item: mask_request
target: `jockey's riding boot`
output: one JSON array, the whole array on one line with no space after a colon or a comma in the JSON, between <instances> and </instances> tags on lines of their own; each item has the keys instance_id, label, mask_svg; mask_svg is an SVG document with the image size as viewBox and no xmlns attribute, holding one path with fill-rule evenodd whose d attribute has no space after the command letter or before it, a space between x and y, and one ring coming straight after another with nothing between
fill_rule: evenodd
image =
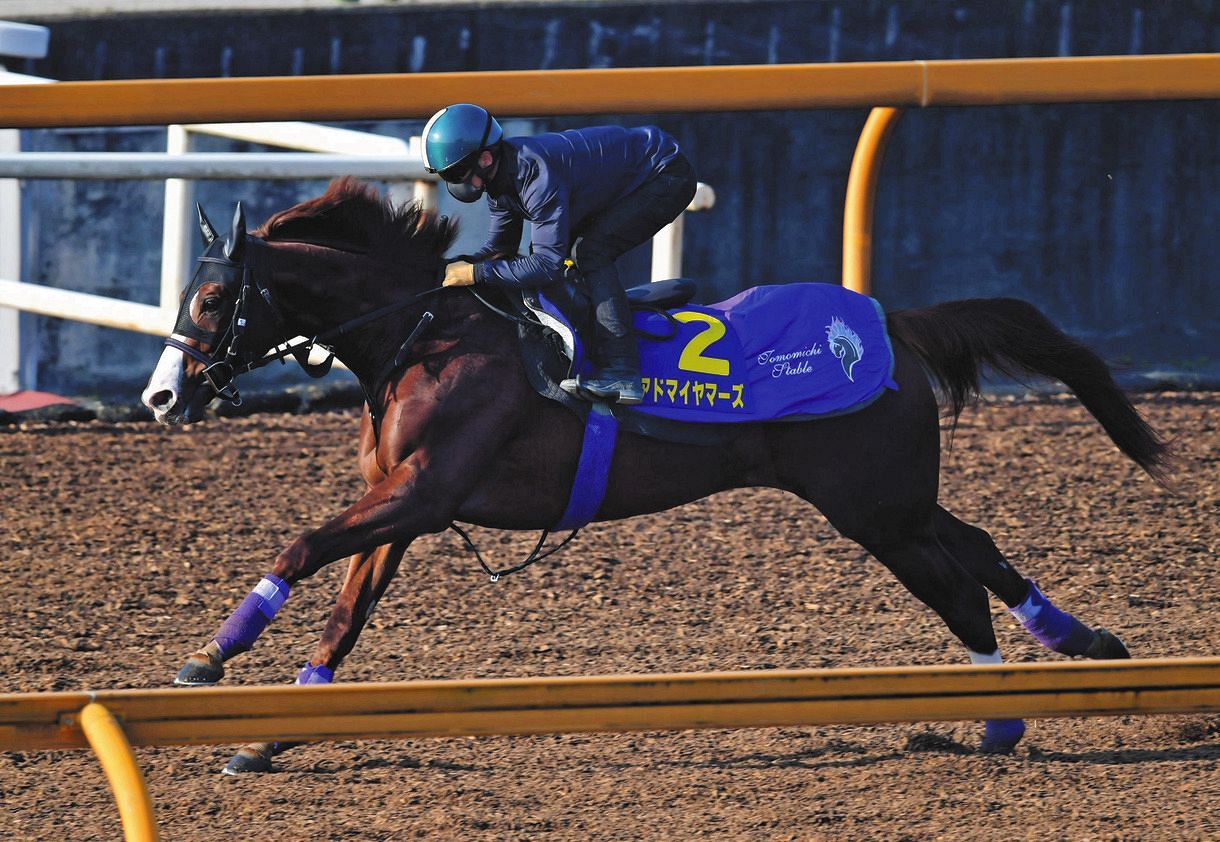
<instances>
[{"instance_id":1,"label":"jockey's riding boot","mask_svg":"<svg viewBox=\"0 0 1220 842\"><path fill-rule=\"evenodd\" d=\"M614 332L599 331L600 356L605 363L596 378L578 378L579 388L587 394L601 400L612 401L622 405L634 405L643 402L643 393L639 363L639 352L634 335L619 322Z\"/></svg>"}]
</instances>

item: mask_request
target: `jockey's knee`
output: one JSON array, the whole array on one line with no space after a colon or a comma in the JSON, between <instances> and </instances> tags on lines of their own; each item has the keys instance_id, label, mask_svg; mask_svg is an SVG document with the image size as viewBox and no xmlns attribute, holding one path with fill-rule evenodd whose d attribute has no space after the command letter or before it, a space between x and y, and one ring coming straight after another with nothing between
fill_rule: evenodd
<instances>
[{"instance_id":1,"label":"jockey's knee","mask_svg":"<svg viewBox=\"0 0 1220 842\"><path fill-rule=\"evenodd\" d=\"M588 274L613 265L615 256L605 243L598 239L582 236L577 238L572 247L571 258L577 271L582 274Z\"/></svg>"}]
</instances>

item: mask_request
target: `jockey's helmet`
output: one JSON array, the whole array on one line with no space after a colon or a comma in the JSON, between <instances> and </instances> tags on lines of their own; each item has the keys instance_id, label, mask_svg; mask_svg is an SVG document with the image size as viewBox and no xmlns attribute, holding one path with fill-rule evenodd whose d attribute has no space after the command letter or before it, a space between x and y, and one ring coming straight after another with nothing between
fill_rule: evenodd
<instances>
[{"instance_id":1,"label":"jockey's helmet","mask_svg":"<svg viewBox=\"0 0 1220 842\"><path fill-rule=\"evenodd\" d=\"M467 102L444 107L430 118L423 130L423 163L427 172L439 175L446 183L450 193L462 201L473 201L481 195L482 189L473 190L467 183L472 173L477 173L485 182L487 173L478 166L479 153L496 145L503 137L502 128L493 116L482 107Z\"/></svg>"}]
</instances>

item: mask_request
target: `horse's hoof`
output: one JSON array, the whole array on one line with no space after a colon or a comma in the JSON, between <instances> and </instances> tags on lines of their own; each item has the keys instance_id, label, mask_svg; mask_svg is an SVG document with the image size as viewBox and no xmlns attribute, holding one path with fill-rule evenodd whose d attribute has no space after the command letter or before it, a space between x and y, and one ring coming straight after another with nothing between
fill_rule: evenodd
<instances>
[{"instance_id":1,"label":"horse's hoof","mask_svg":"<svg viewBox=\"0 0 1220 842\"><path fill-rule=\"evenodd\" d=\"M1085 653L1085 657L1092 659L1129 659L1131 656L1127 648L1121 639L1103 628L1096 628L1094 632L1094 639Z\"/></svg>"},{"instance_id":2,"label":"horse's hoof","mask_svg":"<svg viewBox=\"0 0 1220 842\"><path fill-rule=\"evenodd\" d=\"M1020 719L1010 719L1008 720L987 720L985 724L985 734L980 746L980 752L994 754L1007 754L1011 753L1026 731L1024 721Z\"/></svg>"},{"instance_id":3,"label":"horse's hoof","mask_svg":"<svg viewBox=\"0 0 1220 842\"><path fill-rule=\"evenodd\" d=\"M237 775L249 773L263 773L272 771L272 749L271 744L261 743L242 747L233 757L221 772L227 775Z\"/></svg>"},{"instance_id":4,"label":"horse's hoof","mask_svg":"<svg viewBox=\"0 0 1220 842\"><path fill-rule=\"evenodd\" d=\"M178 686L205 686L217 684L225 674L223 664L218 657L213 657L204 650L191 655L174 680L174 684Z\"/></svg>"}]
</instances>

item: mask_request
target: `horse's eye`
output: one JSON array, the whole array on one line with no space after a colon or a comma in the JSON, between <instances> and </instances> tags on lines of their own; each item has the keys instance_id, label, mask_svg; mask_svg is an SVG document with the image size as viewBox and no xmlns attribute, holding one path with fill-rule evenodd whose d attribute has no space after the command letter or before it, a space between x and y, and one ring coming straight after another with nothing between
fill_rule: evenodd
<instances>
[{"instance_id":1,"label":"horse's eye","mask_svg":"<svg viewBox=\"0 0 1220 842\"><path fill-rule=\"evenodd\" d=\"M204 299L202 303L202 308L204 312L213 313L219 313L221 306L221 300L217 297L211 296Z\"/></svg>"}]
</instances>

